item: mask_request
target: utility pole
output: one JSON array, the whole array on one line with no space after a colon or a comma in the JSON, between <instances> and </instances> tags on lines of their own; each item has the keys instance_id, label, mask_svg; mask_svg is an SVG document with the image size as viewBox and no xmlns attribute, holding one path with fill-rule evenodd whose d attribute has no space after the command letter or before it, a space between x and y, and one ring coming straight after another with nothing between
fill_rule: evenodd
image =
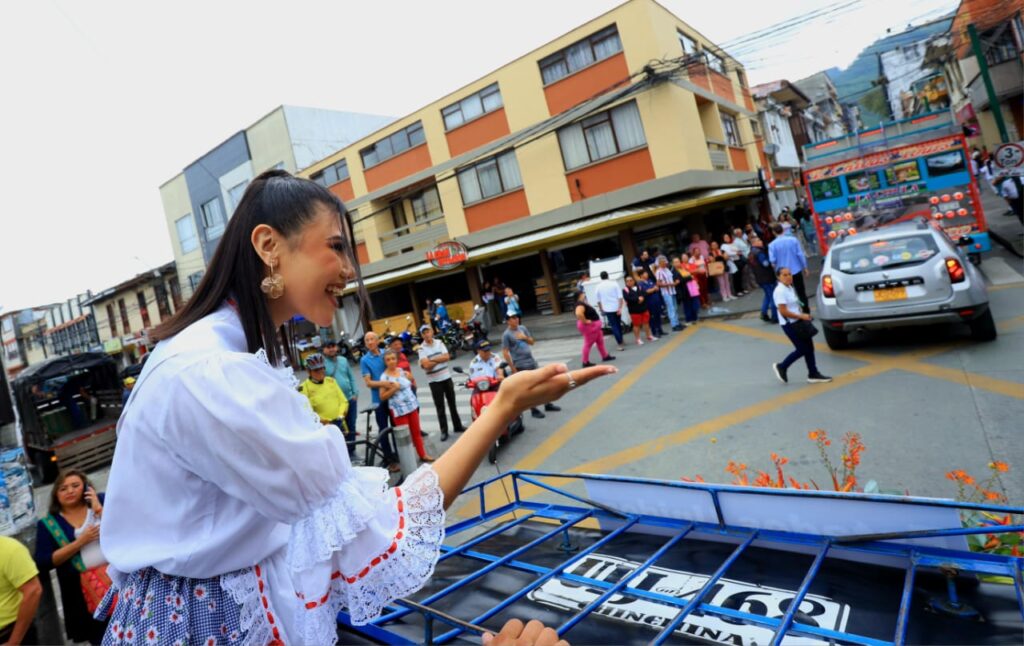
<instances>
[{"instance_id":1,"label":"utility pole","mask_svg":"<svg viewBox=\"0 0 1024 646\"><path fill-rule=\"evenodd\" d=\"M1002 143L1011 143L1003 117L1001 108L993 86L984 52L975 26L972 22L967 28L973 52L979 67L979 73L984 83L989 103L989 107L993 114Z\"/></svg>"}]
</instances>

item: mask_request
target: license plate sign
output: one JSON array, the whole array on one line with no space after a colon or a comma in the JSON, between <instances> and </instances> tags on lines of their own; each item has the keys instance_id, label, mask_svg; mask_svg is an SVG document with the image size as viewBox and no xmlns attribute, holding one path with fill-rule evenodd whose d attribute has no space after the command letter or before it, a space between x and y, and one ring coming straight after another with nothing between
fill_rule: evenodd
<instances>
[{"instance_id":1,"label":"license plate sign","mask_svg":"<svg viewBox=\"0 0 1024 646\"><path fill-rule=\"evenodd\" d=\"M893 288L878 289L873 291L874 299L875 302L885 302L901 300L905 300L907 297L907 291L905 287L895 287Z\"/></svg>"}]
</instances>

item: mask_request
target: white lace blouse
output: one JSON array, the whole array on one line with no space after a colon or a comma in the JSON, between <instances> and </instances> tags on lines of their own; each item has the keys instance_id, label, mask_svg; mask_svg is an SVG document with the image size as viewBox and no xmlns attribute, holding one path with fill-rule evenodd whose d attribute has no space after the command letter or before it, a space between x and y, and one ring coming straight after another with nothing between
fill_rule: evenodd
<instances>
[{"instance_id":1,"label":"white lace blouse","mask_svg":"<svg viewBox=\"0 0 1024 646\"><path fill-rule=\"evenodd\" d=\"M119 576L148 566L168 575L198 578L221 577L221 583L240 604L250 643L270 642L274 626L283 629L285 643L334 644L336 613L344 606L358 624L372 620L390 600L418 590L432 573L444 535L443 496L432 468L424 467L412 474L400 489L389 489L384 469L351 467L343 436L319 423L304 397L295 391L291 370L271 368L262 352L249 354L236 310L227 305L157 346L143 371L118 426L118 441L107 489L100 541L116 584Z\"/></svg>"}]
</instances>

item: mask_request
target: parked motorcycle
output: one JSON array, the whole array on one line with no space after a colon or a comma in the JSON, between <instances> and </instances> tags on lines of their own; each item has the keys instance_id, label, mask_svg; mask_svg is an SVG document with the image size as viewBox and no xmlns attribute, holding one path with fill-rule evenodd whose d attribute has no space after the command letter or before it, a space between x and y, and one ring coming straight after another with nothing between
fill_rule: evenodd
<instances>
[{"instance_id":1,"label":"parked motorcycle","mask_svg":"<svg viewBox=\"0 0 1024 646\"><path fill-rule=\"evenodd\" d=\"M340 331L338 342L339 354L347 359L349 362L354 364L358 362L362 355L355 343L352 339L348 337L346 332Z\"/></svg>"},{"instance_id":2,"label":"parked motorcycle","mask_svg":"<svg viewBox=\"0 0 1024 646\"><path fill-rule=\"evenodd\" d=\"M463 385L473 391L470 399L471 411L471 420L475 420L492 401L496 396L501 382L496 378L482 376L468 379ZM502 445L508 443L512 437L524 431L525 427L522 414L511 421L489 450L488 459L491 464L496 462L498 448ZM498 368L507 376L507 363L502 362ZM451 369L460 374L466 374L461 367L456 366Z\"/></svg>"},{"instance_id":3,"label":"parked motorcycle","mask_svg":"<svg viewBox=\"0 0 1024 646\"><path fill-rule=\"evenodd\" d=\"M473 316L465 323L461 325L462 339L462 349L468 351L472 351L478 341L486 339L488 335L488 331L482 322L485 315L485 310L481 305L477 304L474 308Z\"/></svg>"},{"instance_id":4,"label":"parked motorcycle","mask_svg":"<svg viewBox=\"0 0 1024 646\"><path fill-rule=\"evenodd\" d=\"M451 359L455 359L457 355L458 350L462 349L463 337L461 329L461 321L455 320L442 329L440 337L447 349Z\"/></svg>"},{"instance_id":5,"label":"parked motorcycle","mask_svg":"<svg viewBox=\"0 0 1024 646\"><path fill-rule=\"evenodd\" d=\"M406 328L398 335L402 341L404 354L409 357L418 352L421 339L413 332L413 322L412 317L407 315L406 318Z\"/></svg>"}]
</instances>

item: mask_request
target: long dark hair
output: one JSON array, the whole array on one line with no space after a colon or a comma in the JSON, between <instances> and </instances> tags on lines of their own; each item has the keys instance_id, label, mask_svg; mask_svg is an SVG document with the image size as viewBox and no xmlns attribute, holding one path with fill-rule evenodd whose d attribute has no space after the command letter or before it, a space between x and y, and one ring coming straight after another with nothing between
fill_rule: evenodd
<instances>
[{"instance_id":1,"label":"long dark hair","mask_svg":"<svg viewBox=\"0 0 1024 646\"><path fill-rule=\"evenodd\" d=\"M151 337L158 341L172 336L221 307L227 298L233 297L237 305L249 353L264 348L270 362L275 365L281 362L279 329L275 329L260 283L266 275L266 266L251 243L252 230L260 224L267 224L289 240L313 219L319 206L325 206L335 212L344 225L349 224L343 216L345 209L341 201L324 187L312 181L295 177L283 170L271 170L260 174L250 183L229 222L203 278L190 299L180 311L153 331ZM342 230L349 243L346 252L351 258L351 226L343 226Z\"/></svg>"},{"instance_id":2,"label":"long dark hair","mask_svg":"<svg viewBox=\"0 0 1024 646\"><path fill-rule=\"evenodd\" d=\"M77 477L83 482L83 500L85 491L92 485L85 473L77 469L69 469L60 473L54 482L51 491L49 509L49 513L55 516L60 513L62 508L59 501L58 494L60 488L68 477Z\"/></svg>"}]
</instances>

